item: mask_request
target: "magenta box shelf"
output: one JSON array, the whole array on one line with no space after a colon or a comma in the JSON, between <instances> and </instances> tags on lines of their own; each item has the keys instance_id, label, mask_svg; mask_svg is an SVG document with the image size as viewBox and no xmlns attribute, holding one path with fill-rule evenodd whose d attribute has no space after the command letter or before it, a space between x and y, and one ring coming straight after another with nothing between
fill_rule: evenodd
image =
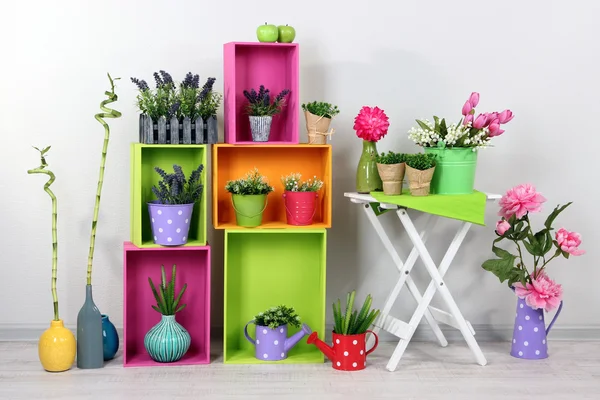
<instances>
[{"instance_id":1,"label":"magenta box shelf","mask_svg":"<svg viewBox=\"0 0 600 400\"><path fill-rule=\"evenodd\" d=\"M299 144L299 47L298 43L282 44L278 43L242 42L233 42L224 44L224 118L225 142L231 144L254 144L251 135L248 115L245 111L247 101L242 92L253 88L257 90L262 83L274 96L284 89L290 89L290 93L286 98L286 104L281 113L277 114L273 119L269 141L259 144Z\"/></svg>"},{"instance_id":2,"label":"magenta box shelf","mask_svg":"<svg viewBox=\"0 0 600 400\"><path fill-rule=\"evenodd\" d=\"M210 246L159 248L139 248L129 242L124 242L124 249L124 359L124 367L168 366L202 364L208 364L210 360L210 286L211 282L210 265ZM188 286L181 302L187 304L185 309L176 314L176 320L187 329L191 337L190 349L182 359L173 363L159 363L152 360L145 349L143 341L145 334L162 319L160 314L150 307L156 303L148 281L149 276L156 283L160 281L160 266L164 265L169 277L173 264L177 264L176 291L180 290L185 282Z\"/></svg>"}]
</instances>

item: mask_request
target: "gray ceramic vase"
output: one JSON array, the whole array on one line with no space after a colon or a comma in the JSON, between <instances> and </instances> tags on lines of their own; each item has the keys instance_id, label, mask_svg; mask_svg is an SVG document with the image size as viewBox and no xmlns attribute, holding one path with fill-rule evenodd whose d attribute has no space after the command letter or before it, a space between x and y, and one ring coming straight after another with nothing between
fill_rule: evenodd
<instances>
[{"instance_id":1,"label":"gray ceramic vase","mask_svg":"<svg viewBox=\"0 0 600 400\"><path fill-rule=\"evenodd\" d=\"M252 138L253 142L266 142L269 140L270 130L271 130L272 116L249 116Z\"/></svg>"},{"instance_id":2,"label":"gray ceramic vase","mask_svg":"<svg viewBox=\"0 0 600 400\"><path fill-rule=\"evenodd\" d=\"M85 301L78 314L77 321L77 367L83 369L89 369L102 368L104 363L103 340L102 334L103 330L102 325L102 316L99 310L94 303L92 295L92 285L86 285L86 296Z\"/></svg>"}]
</instances>

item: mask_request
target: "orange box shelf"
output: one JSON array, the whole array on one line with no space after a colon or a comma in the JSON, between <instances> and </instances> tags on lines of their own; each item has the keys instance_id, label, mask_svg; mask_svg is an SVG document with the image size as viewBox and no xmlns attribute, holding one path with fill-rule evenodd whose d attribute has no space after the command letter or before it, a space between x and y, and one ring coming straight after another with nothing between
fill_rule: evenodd
<instances>
[{"instance_id":1,"label":"orange box shelf","mask_svg":"<svg viewBox=\"0 0 600 400\"><path fill-rule=\"evenodd\" d=\"M314 229L331 227L332 201L332 152L331 145L312 145L302 144L288 145L258 144L246 145L214 144L212 157L213 169L213 225L215 229L262 229L301 228ZM262 224L255 228L246 228L237 226L230 193L225 190L226 183L230 180L240 179L256 167L265 178L276 189L268 195L268 203L263 215ZM286 212L283 196L284 188L280 178L291 173L301 173L304 180L315 176L324 182L322 189L318 192L317 205L312 225L302 226L296 226L288 225L286 221Z\"/></svg>"}]
</instances>

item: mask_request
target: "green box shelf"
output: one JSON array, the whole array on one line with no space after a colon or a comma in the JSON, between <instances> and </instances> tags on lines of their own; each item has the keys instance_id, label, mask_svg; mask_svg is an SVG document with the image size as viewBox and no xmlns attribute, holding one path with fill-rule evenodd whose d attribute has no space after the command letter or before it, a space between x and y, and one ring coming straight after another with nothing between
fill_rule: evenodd
<instances>
[{"instance_id":1,"label":"green box shelf","mask_svg":"<svg viewBox=\"0 0 600 400\"><path fill-rule=\"evenodd\" d=\"M131 242L138 247L143 248L164 247L153 243L152 233L147 203L156 199L151 189L159 182L160 177L153 168L157 166L168 172L173 172L173 163L181 166L187 178L199 164L203 164L202 181L204 185L204 191L201 199L194 207L187 244L184 246L203 246L207 244L207 199L209 187L207 183L207 155L208 149L207 145L166 145L131 143L131 169L130 173L131 181L131 205L130 216Z\"/></svg>"},{"instance_id":2,"label":"green box shelf","mask_svg":"<svg viewBox=\"0 0 600 400\"><path fill-rule=\"evenodd\" d=\"M299 229L235 230L225 229L224 285L224 363L234 364L297 363L324 363L324 356L315 346L306 344L306 336L288 352L287 359L279 361L267 361L259 360L254 357L254 346L245 339L243 331L245 325L258 313L273 306L284 304L295 308L302 322L307 324L321 336L325 333L326 271L326 229ZM289 327L288 337L297 332L299 328ZM250 335L254 338L254 324L248 326Z\"/></svg>"}]
</instances>

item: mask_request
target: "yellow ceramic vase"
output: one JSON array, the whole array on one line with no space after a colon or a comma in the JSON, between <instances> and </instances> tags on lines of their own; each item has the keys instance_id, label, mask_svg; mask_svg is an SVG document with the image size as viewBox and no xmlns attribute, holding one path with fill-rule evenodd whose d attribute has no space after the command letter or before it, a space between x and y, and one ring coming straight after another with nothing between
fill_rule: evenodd
<instances>
[{"instance_id":1,"label":"yellow ceramic vase","mask_svg":"<svg viewBox=\"0 0 600 400\"><path fill-rule=\"evenodd\" d=\"M39 359L44 369L50 372L62 372L70 369L74 362L76 354L76 340L73 334L69 329L65 328L62 320L52 320L50 326L40 337L38 347Z\"/></svg>"}]
</instances>

